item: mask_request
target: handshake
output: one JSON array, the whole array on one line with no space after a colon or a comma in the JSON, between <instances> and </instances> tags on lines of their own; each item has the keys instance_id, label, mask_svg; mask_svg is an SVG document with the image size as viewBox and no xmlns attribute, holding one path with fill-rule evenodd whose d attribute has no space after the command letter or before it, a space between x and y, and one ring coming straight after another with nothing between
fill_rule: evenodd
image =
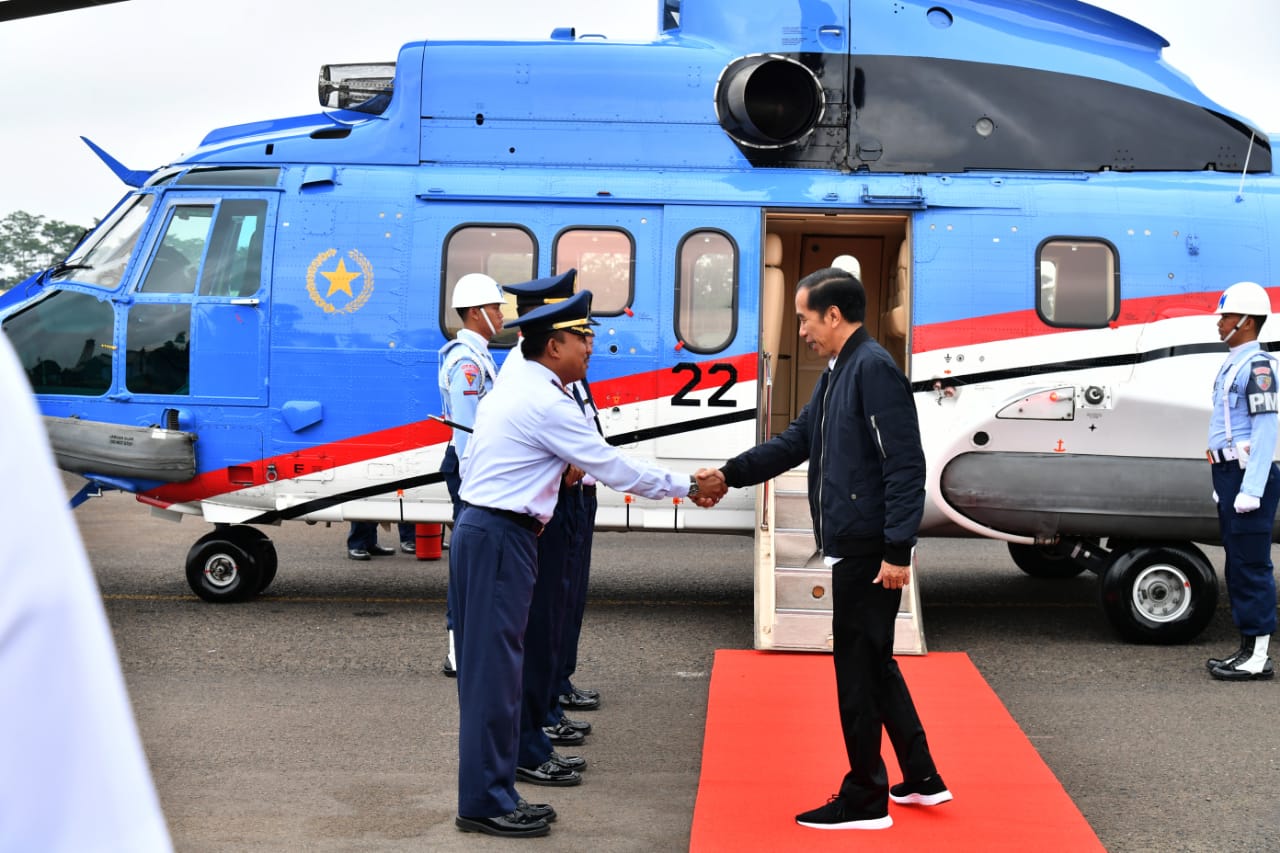
<instances>
[{"instance_id":1,"label":"handshake","mask_svg":"<svg viewBox=\"0 0 1280 853\"><path fill-rule=\"evenodd\" d=\"M728 490L723 473L718 469L701 468L693 475L699 491L690 498L700 507L707 508L715 506L724 496Z\"/></svg>"}]
</instances>

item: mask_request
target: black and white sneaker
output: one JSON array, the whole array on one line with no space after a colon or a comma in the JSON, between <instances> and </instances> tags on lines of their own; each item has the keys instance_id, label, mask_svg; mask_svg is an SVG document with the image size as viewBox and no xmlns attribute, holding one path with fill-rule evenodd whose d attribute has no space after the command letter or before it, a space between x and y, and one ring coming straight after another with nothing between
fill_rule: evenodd
<instances>
[{"instance_id":1,"label":"black and white sneaker","mask_svg":"<svg viewBox=\"0 0 1280 853\"><path fill-rule=\"evenodd\" d=\"M890 788L890 797L895 803L934 806L952 800L953 796L946 786L941 776L936 773L926 779L918 781L905 781Z\"/></svg>"},{"instance_id":2,"label":"black and white sneaker","mask_svg":"<svg viewBox=\"0 0 1280 853\"><path fill-rule=\"evenodd\" d=\"M858 813L849 809L845 801L834 794L824 806L796 815L797 824L811 828L839 830L843 829L858 830L876 830L890 828L893 822L887 811L877 814Z\"/></svg>"}]
</instances>

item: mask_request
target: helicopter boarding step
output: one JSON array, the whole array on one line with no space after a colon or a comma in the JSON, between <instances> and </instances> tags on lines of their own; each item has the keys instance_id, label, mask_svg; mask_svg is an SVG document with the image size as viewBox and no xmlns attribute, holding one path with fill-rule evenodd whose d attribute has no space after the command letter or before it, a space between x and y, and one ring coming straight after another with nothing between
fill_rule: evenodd
<instances>
[{"instance_id":1,"label":"helicopter boarding step","mask_svg":"<svg viewBox=\"0 0 1280 853\"><path fill-rule=\"evenodd\" d=\"M832 651L832 629L831 570L816 549L807 495L807 470L799 467L782 475L757 492L757 521L755 557L756 618L755 647L759 649ZM926 647L920 609L918 572L913 564L912 582L905 587L895 627L894 653L900 655L924 655Z\"/></svg>"}]
</instances>

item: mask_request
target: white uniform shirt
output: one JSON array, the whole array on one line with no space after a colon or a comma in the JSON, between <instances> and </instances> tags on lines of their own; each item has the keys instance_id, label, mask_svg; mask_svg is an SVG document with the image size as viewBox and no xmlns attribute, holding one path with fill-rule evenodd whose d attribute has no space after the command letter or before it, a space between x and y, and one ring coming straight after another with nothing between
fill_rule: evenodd
<instances>
[{"instance_id":1,"label":"white uniform shirt","mask_svg":"<svg viewBox=\"0 0 1280 853\"><path fill-rule=\"evenodd\" d=\"M498 371L485 339L470 329L459 329L456 339L446 344L440 351L441 360L438 372L438 383L445 418L464 427L473 428L478 403L495 383ZM451 440L460 459L464 453L469 434L464 430L454 429Z\"/></svg>"},{"instance_id":2,"label":"white uniform shirt","mask_svg":"<svg viewBox=\"0 0 1280 853\"><path fill-rule=\"evenodd\" d=\"M29 388L6 339L0 341L0 396L8 405L0 463L0 517L7 529L0 538L0 571L5 581L0 599L0 694L3 704L3 731L0 735L0 851L7 853L150 853L173 849L135 724L101 599Z\"/></svg>"},{"instance_id":3,"label":"white uniform shirt","mask_svg":"<svg viewBox=\"0 0 1280 853\"><path fill-rule=\"evenodd\" d=\"M461 464L462 481L461 498L469 504L524 513L548 523L555 509L561 476L567 462L575 465L616 491L634 493L648 498L687 497L689 478L626 456L606 442L550 369L537 362L511 360L510 355L501 370L501 378L477 413L476 429Z\"/></svg>"}]
</instances>

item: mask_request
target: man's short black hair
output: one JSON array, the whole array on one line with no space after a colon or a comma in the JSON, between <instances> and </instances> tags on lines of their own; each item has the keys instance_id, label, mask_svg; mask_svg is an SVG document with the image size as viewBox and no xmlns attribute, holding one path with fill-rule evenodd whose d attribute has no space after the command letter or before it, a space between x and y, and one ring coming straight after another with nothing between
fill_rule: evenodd
<instances>
[{"instance_id":1,"label":"man's short black hair","mask_svg":"<svg viewBox=\"0 0 1280 853\"><path fill-rule=\"evenodd\" d=\"M802 278L797 284L797 290L808 290L807 303L809 309L823 316L829 307L835 306L847 322L864 322L866 309L866 295L864 287L857 277L845 270L833 267L818 270Z\"/></svg>"},{"instance_id":2,"label":"man's short black hair","mask_svg":"<svg viewBox=\"0 0 1280 853\"><path fill-rule=\"evenodd\" d=\"M520 345L522 354L527 361L535 360L544 354L550 340L555 339L563 342L563 330L545 329L522 336Z\"/></svg>"}]
</instances>

